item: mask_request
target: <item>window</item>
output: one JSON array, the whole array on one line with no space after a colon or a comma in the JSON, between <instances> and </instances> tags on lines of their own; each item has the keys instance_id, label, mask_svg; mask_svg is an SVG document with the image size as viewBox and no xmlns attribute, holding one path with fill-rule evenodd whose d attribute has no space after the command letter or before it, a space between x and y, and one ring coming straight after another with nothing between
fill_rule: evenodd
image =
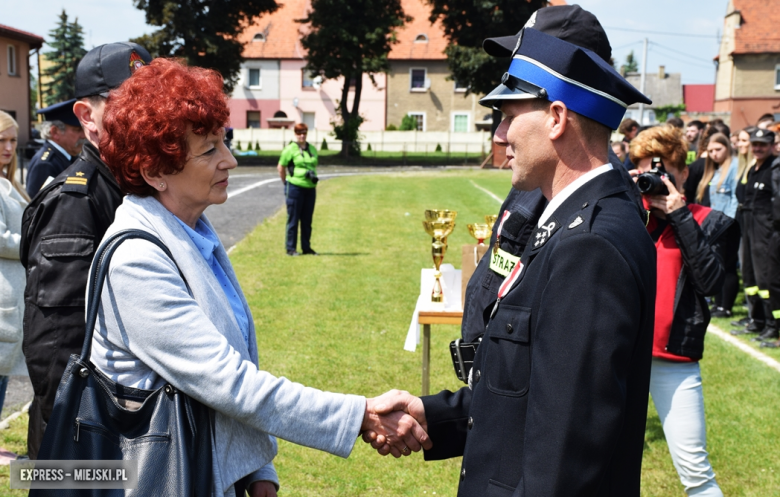
<instances>
[{"instance_id":1,"label":"window","mask_svg":"<svg viewBox=\"0 0 780 497\"><path fill-rule=\"evenodd\" d=\"M16 47L13 45L8 45L7 50L8 56L7 61L8 59L8 75L15 76L17 75L17 66Z\"/></svg>"},{"instance_id":2,"label":"window","mask_svg":"<svg viewBox=\"0 0 780 497\"><path fill-rule=\"evenodd\" d=\"M417 125L417 131L425 131L425 113L423 112L409 112L408 115L416 119Z\"/></svg>"},{"instance_id":3,"label":"window","mask_svg":"<svg viewBox=\"0 0 780 497\"><path fill-rule=\"evenodd\" d=\"M454 91L457 92L465 92L469 89L467 84L462 82L455 79L454 84Z\"/></svg>"},{"instance_id":4,"label":"window","mask_svg":"<svg viewBox=\"0 0 780 497\"><path fill-rule=\"evenodd\" d=\"M302 88L314 88L314 78L317 76L302 68Z\"/></svg>"},{"instance_id":5,"label":"window","mask_svg":"<svg viewBox=\"0 0 780 497\"><path fill-rule=\"evenodd\" d=\"M307 127L311 130L315 129L315 113L313 112L303 112L302 115L302 123L307 125Z\"/></svg>"},{"instance_id":6,"label":"window","mask_svg":"<svg viewBox=\"0 0 780 497\"><path fill-rule=\"evenodd\" d=\"M287 114L283 111L280 110L275 112L273 117L276 118L286 118L288 117Z\"/></svg>"},{"instance_id":7,"label":"window","mask_svg":"<svg viewBox=\"0 0 780 497\"><path fill-rule=\"evenodd\" d=\"M410 71L410 91L425 91L427 88L427 80L426 76L427 70L424 68L411 68Z\"/></svg>"},{"instance_id":8,"label":"window","mask_svg":"<svg viewBox=\"0 0 780 497\"><path fill-rule=\"evenodd\" d=\"M252 41L255 42L265 42L266 40L265 34L263 33L256 33L253 38Z\"/></svg>"},{"instance_id":9,"label":"window","mask_svg":"<svg viewBox=\"0 0 780 497\"><path fill-rule=\"evenodd\" d=\"M775 80L774 89L776 90L780 90L780 64L777 64L775 68Z\"/></svg>"},{"instance_id":10,"label":"window","mask_svg":"<svg viewBox=\"0 0 780 497\"><path fill-rule=\"evenodd\" d=\"M261 88L260 70L259 68L250 68L248 75L249 88Z\"/></svg>"},{"instance_id":11,"label":"window","mask_svg":"<svg viewBox=\"0 0 780 497\"><path fill-rule=\"evenodd\" d=\"M452 114L452 132L469 132L469 122L470 118L469 113L465 112L456 112Z\"/></svg>"},{"instance_id":12,"label":"window","mask_svg":"<svg viewBox=\"0 0 780 497\"><path fill-rule=\"evenodd\" d=\"M247 111L247 128L261 128L261 115L260 111Z\"/></svg>"},{"instance_id":13,"label":"window","mask_svg":"<svg viewBox=\"0 0 780 497\"><path fill-rule=\"evenodd\" d=\"M426 43L428 42L428 38L426 34L418 34L415 39L414 42L417 43Z\"/></svg>"}]
</instances>

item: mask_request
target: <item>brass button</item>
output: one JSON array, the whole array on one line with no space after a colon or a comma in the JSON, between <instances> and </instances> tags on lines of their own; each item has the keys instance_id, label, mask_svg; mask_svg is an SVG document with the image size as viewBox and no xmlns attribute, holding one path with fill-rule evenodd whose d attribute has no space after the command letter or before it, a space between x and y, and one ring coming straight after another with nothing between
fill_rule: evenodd
<instances>
[{"instance_id":1,"label":"brass button","mask_svg":"<svg viewBox=\"0 0 780 497\"><path fill-rule=\"evenodd\" d=\"M473 426L473 418L471 417L469 417L467 425L468 430L471 430Z\"/></svg>"},{"instance_id":2,"label":"brass button","mask_svg":"<svg viewBox=\"0 0 780 497\"><path fill-rule=\"evenodd\" d=\"M506 326L506 331L508 334L512 334L513 333L513 329L512 325L508 323Z\"/></svg>"}]
</instances>

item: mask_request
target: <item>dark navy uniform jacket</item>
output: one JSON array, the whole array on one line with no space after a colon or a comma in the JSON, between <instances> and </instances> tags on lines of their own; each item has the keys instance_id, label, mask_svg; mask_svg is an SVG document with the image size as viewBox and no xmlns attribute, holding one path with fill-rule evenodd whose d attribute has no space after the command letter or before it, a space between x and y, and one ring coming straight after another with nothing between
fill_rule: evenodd
<instances>
[{"instance_id":1,"label":"dark navy uniform jacket","mask_svg":"<svg viewBox=\"0 0 780 497\"><path fill-rule=\"evenodd\" d=\"M454 393L447 391L423 398L429 434L434 446L424 454L427 460L463 456L458 496L556 497L587 496L638 497L648 397L656 282L656 252L620 171L613 170L597 176L574 192L532 236L521 257L524 269L513 288L497 304L477 352L472 373L472 390L466 387Z\"/></svg>"},{"instance_id":2,"label":"dark navy uniform jacket","mask_svg":"<svg viewBox=\"0 0 780 497\"><path fill-rule=\"evenodd\" d=\"M30 198L34 198L40 190L48 177L55 178L71 165L71 161L60 151L47 140L30 161L28 168L26 187L27 192Z\"/></svg>"},{"instance_id":3,"label":"dark navy uniform jacket","mask_svg":"<svg viewBox=\"0 0 780 497\"><path fill-rule=\"evenodd\" d=\"M29 204L23 215L20 259L26 269L25 310L23 325L23 350L35 395L29 423L33 429L39 415L46 422L50 415L59 382L70 354L80 352L84 340L85 326L85 296L88 273L94 253L107 229L113 221L116 208L122 203L123 196L116 181L95 147L87 143L74 163L45 187ZM31 430L32 436L43 435L44 426ZM41 441L28 441L28 446L36 450Z\"/></svg>"},{"instance_id":4,"label":"dark navy uniform jacket","mask_svg":"<svg viewBox=\"0 0 780 497\"><path fill-rule=\"evenodd\" d=\"M490 259L496 239L499 224L504 212L508 210L512 213L503 226L500 242L500 248L512 255L517 256L521 255L531 234L535 229L537 220L548 203L539 189L529 192L518 191L512 188L502 205L490 240L489 249L485 256L481 259L468 283L465 298L461 332L464 342L473 342L484 333L491 309L497 297L497 292L505 277L490 269ZM643 221L647 223L647 212L644 208L640 194L633 181L614 152L609 149L609 161L616 170L620 172L637 207L637 211Z\"/></svg>"}]
</instances>

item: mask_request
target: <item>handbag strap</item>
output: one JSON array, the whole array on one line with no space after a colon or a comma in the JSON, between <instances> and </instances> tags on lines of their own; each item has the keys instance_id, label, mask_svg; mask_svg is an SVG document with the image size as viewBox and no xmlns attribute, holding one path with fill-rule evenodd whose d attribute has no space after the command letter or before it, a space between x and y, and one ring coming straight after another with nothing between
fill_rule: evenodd
<instances>
[{"instance_id":1,"label":"handbag strap","mask_svg":"<svg viewBox=\"0 0 780 497\"><path fill-rule=\"evenodd\" d=\"M95 254L91 271L86 309L87 314L85 336L80 358L81 362L88 362L90 358L93 333L97 318L103 286L108 272L110 260L118 247L124 240L139 238L144 239L156 245L163 250L168 257L172 260L189 290L187 282L167 246L156 236L146 231L137 229L127 229L113 234L102 243Z\"/></svg>"}]
</instances>

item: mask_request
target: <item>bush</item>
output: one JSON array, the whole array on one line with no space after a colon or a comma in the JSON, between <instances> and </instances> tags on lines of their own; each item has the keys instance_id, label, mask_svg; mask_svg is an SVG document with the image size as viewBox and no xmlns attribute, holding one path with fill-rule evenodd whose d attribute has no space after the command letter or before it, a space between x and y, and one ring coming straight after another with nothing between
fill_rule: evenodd
<instances>
[{"instance_id":1,"label":"bush","mask_svg":"<svg viewBox=\"0 0 780 497\"><path fill-rule=\"evenodd\" d=\"M258 151L262 150L261 149L260 144L259 146L259 142L256 141L255 144L255 149L253 150Z\"/></svg>"},{"instance_id":2,"label":"bush","mask_svg":"<svg viewBox=\"0 0 780 497\"><path fill-rule=\"evenodd\" d=\"M437 144L435 151L436 152L442 152L442 148L440 144Z\"/></svg>"},{"instance_id":3,"label":"bush","mask_svg":"<svg viewBox=\"0 0 780 497\"><path fill-rule=\"evenodd\" d=\"M395 131L399 129L393 124L389 124L386 126L386 130L389 131Z\"/></svg>"},{"instance_id":4,"label":"bush","mask_svg":"<svg viewBox=\"0 0 780 497\"><path fill-rule=\"evenodd\" d=\"M241 143L242 142L238 141L236 143L236 150L240 152L242 149Z\"/></svg>"},{"instance_id":5,"label":"bush","mask_svg":"<svg viewBox=\"0 0 780 497\"><path fill-rule=\"evenodd\" d=\"M415 118L409 115L403 116L399 130L404 131L413 130L417 130L417 122Z\"/></svg>"},{"instance_id":6,"label":"bush","mask_svg":"<svg viewBox=\"0 0 780 497\"><path fill-rule=\"evenodd\" d=\"M323 138L322 143L320 150L323 151L330 150L328 149L328 145L326 139L326 138Z\"/></svg>"},{"instance_id":7,"label":"bush","mask_svg":"<svg viewBox=\"0 0 780 497\"><path fill-rule=\"evenodd\" d=\"M367 146L367 151L372 151L371 145L370 142Z\"/></svg>"}]
</instances>

